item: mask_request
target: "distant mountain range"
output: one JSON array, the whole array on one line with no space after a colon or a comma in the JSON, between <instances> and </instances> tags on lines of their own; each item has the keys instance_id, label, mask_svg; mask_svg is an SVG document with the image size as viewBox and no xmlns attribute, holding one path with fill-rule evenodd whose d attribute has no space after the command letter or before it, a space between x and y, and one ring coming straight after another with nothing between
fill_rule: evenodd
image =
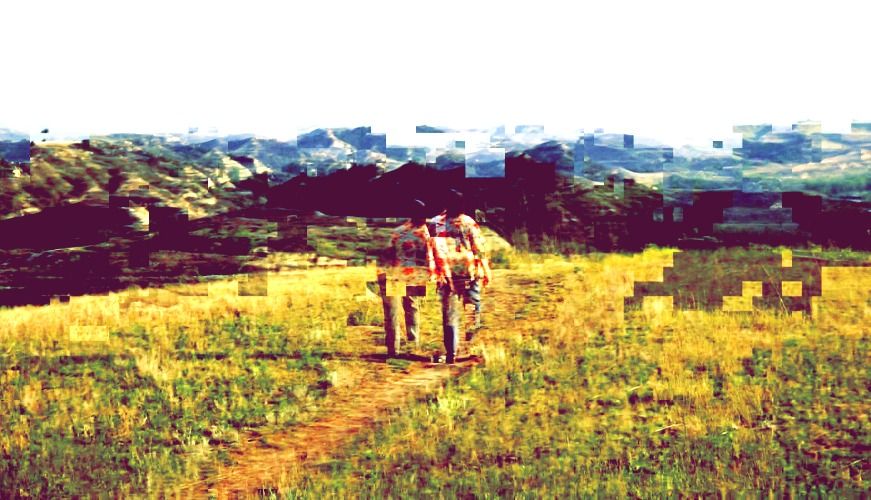
<instances>
[{"instance_id":1,"label":"distant mountain range","mask_svg":"<svg viewBox=\"0 0 871 500\"><path fill-rule=\"evenodd\" d=\"M421 124L415 131L430 146L390 146L386 134L373 133L370 127L315 129L292 140L277 140L248 135L216 136L192 134L113 134L76 143L30 143L26 135L0 128L0 216L2 218L29 213L60 203L106 200L112 194L146 191L160 202L190 211L192 218L239 206L239 191L250 191L252 185L278 186L300 175L310 178L346 171L353 165L371 165L379 176L411 163L435 170L460 170L465 178L498 178L504 176L506 161L521 159L554 166L558 174L585 187L601 185L609 179L629 179L662 192L668 202L687 203L697 191L735 190L749 192L799 191L838 199L871 201L871 126L856 123L851 134L823 134L817 126L800 124L787 131L776 131L769 125L739 126L734 131L743 135L741 146L730 149L715 143L709 148L681 148L677 150L624 134L586 134L573 140L547 137L540 127L519 127L509 134L502 127L483 135L490 141L486 145L458 139L464 133Z\"/></svg>"},{"instance_id":2,"label":"distant mountain range","mask_svg":"<svg viewBox=\"0 0 871 500\"><path fill-rule=\"evenodd\" d=\"M32 142L10 134L1 143L0 174L0 305L44 302L46 297L67 293L86 293L176 277L244 272L250 259L273 252L312 252L334 258L358 247L379 244L357 233L360 223L387 230L405 215L412 199L422 199L434 215L446 206L444 195L450 188L462 191L476 219L517 247L550 251L636 251L651 243L682 248L715 247L726 244L821 245L871 250L871 206L869 176L871 133L862 130L838 136L805 129L779 133L763 128L746 129L742 147L729 150L714 147L681 154L659 144L649 144L621 134L592 134L573 140L547 138L537 128L524 128L521 134L492 133L490 143L482 145L455 132L426 127L422 132L430 146L395 147L368 128L314 130L291 141L239 136L117 134L68 143ZM312 249L308 229L338 226L335 240Z\"/></svg>"}]
</instances>

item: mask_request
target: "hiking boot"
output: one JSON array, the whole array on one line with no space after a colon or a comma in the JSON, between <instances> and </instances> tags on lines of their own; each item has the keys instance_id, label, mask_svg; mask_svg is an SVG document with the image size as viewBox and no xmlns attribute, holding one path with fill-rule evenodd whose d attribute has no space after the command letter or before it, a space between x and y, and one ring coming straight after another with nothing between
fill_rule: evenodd
<instances>
[{"instance_id":1,"label":"hiking boot","mask_svg":"<svg viewBox=\"0 0 871 500\"><path fill-rule=\"evenodd\" d=\"M474 337L483 327L480 312L476 312L474 315L474 325L466 331L466 341L471 341Z\"/></svg>"}]
</instances>

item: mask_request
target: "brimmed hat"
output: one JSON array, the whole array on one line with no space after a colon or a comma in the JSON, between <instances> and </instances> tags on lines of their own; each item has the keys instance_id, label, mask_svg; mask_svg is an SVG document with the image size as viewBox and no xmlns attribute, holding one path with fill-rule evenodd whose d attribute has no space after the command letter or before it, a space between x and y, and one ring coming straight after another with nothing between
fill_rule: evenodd
<instances>
[{"instance_id":1,"label":"brimmed hat","mask_svg":"<svg viewBox=\"0 0 871 500\"><path fill-rule=\"evenodd\" d=\"M407 216L411 218L425 218L430 215L429 211L425 202L419 199L412 199L407 205Z\"/></svg>"}]
</instances>

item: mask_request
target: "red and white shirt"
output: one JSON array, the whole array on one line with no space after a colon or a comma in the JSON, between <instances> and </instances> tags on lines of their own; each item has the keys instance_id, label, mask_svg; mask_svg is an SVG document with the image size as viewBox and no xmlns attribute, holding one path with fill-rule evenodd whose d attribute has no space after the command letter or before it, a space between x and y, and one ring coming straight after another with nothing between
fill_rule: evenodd
<instances>
[{"instance_id":1,"label":"red and white shirt","mask_svg":"<svg viewBox=\"0 0 871 500\"><path fill-rule=\"evenodd\" d=\"M435 262L435 271L438 278L453 278L479 280L484 279L489 282L491 275L488 259L486 243L479 226L475 220L464 214L450 218L443 213L431 219L431 223L435 228L432 245Z\"/></svg>"},{"instance_id":2,"label":"red and white shirt","mask_svg":"<svg viewBox=\"0 0 871 500\"><path fill-rule=\"evenodd\" d=\"M423 285L435 277L436 270L432 242L429 231L426 225L414 226L408 221L392 231L389 249L390 257L387 261L384 271L390 280L401 281L409 285Z\"/></svg>"}]
</instances>

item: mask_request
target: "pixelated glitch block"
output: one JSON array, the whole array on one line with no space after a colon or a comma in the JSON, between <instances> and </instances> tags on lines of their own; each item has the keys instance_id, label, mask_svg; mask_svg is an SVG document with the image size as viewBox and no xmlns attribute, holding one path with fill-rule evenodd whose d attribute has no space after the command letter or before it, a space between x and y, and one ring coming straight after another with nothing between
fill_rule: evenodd
<instances>
[{"instance_id":1,"label":"pixelated glitch block","mask_svg":"<svg viewBox=\"0 0 871 500\"><path fill-rule=\"evenodd\" d=\"M69 302L71 306L82 307L89 307L88 303L92 303L95 297L99 297L100 305L105 314L116 316L121 314L122 302L122 296L115 294L100 294L93 296L73 296L69 297Z\"/></svg>"},{"instance_id":2,"label":"pixelated glitch block","mask_svg":"<svg viewBox=\"0 0 871 500\"><path fill-rule=\"evenodd\" d=\"M251 273L239 279L238 292L239 296L268 296L268 273Z\"/></svg>"},{"instance_id":3,"label":"pixelated glitch block","mask_svg":"<svg viewBox=\"0 0 871 500\"><path fill-rule=\"evenodd\" d=\"M735 312L738 311L753 311L753 297L763 297L763 283L760 281L744 281L742 284L742 294L739 296L723 296L723 310Z\"/></svg>"},{"instance_id":4,"label":"pixelated glitch block","mask_svg":"<svg viewBox=\"0 0 871 500\"><path fill-rule=\"evenodd\" d=\"M781 294L785 297L801 297L803 288L801 281L782 281L782 287Z\"/></svg>"},{"instance_id":5,"label":"pixelated glitch block","mask_svg":"<svg viewBox=\"0 0 871 500\"><path fill-rule=\"evenodd\" d=\"M668 315L672 313L674 309L674 297L670 296L648 296L643 298L642 311L646 317L658 317L664 315Z\"/></svg>"},{"instance_id":6,"label":"pixelated glitch block","mask_svg":"<svg viewBox=\"0 0 871 500\"><path fill-rule=\"evenodd\" d=\"M406 296L406 289L407 285L405 282L393 280L387 280L386 285L386 295L389 297L397 297Z\"/></svg>"},{"instance_id":7,"label":"pixelated glitch block","mask_svg":"<svg viewBox=\"0 0 871 500\"><path fill-rule=\"evenodd\" d=\"M611 172L628 170L637 172L665 174L667 166L674 161L674 151L672 147L649 146L640 146L636 144L634 135L628 134L600 134L586 133L573 145L572 154L573 172L575 176L585 177L595 181L604 181Z\"/></svg>"},{"instance_id":8,"label":"pixelated glitch block","mask_svg":"<svg viewBox=\"0 0 871 500\"><path fill-rule=\"evenodd\" d=\"M815 313L826 319L842 325L853 324L863 325L867 332L867 326L871 320L871 266L865 267L849 267L827 266L822 268L822 292L820 297L815 298L817 307Z\"/></svg>"},{"instance_id":9,"label":"pixelated glitch block","mask_svg":"<svg viewBox=\"0 0 871 500\"><path fill-rule=\"evenodd\" d=\"M14 136L4 140L0 140L0 179L8 178L26 178L30 176L31 154L31 141L29 136Z\"/></svg>"},{"instance_id":10,"label":"pixelated glitch block","mask_svg":"<svg viewBox=\"0 0 871 500\"><path fill-rule=\"evenodd\" d=\"M871 291L871 266L867 267L835 266L826 266L822 268L822 296L828 299L867 299Z\"/></svg>"},{"instance_id":11,"label":"pixelated glitch block","mask_svg":"<svg viewBox=\"0 0 871 500\"><path fill-rule=\"evenodd\" d=\"M138 303L153 306L168 308L179 304L179 294L173 291L162 289L148 288L150 289L140 289L131 291L119 296L113 296L118 300L120 307L126 309Z\"/></svg>"},{"instance_id":12,"label":"pixelated glitch block","mask_svg":"<svg viewBox=\"0 0 871 500\"><path fill-rule=\"evenodd\" d=\"M9 179L30 178L30 170L29 166L19 165L4 162L0 159L0 179Z\"/></svg>"},{"instance_id":13,"label":"pixelated glitch block","mask_svg":"<svg viewBox=\"0 0 871 500\"><path fill-rule=\"evenodd\" d=\"M504 148L487 148L475 151L467 151L465 155L465 169L464 173L467 178L505 178L505 158L506 152Z\"/></svg>"},{"instance_id":14,"label":"pixelated glitch block","mask_svg":"<svg viewBox=\"0 0 871 500\"><path fill-rule=\"evenodd\" d=\"M401 281L393 280L386 280L387 290L386 295L390 297L403 296L415 297L434 296L436 291L436 285L433 281L423 285L410 285ZM359 300L364 300L368 298L381 296L381 287L378 281L366 281L366 294L355 297Z\"/></svg>"},{"instance_id":15,"label":"pixelated glitch block","mask_svg":"<svg viewBox=\"0 0 871 500\"><path fill-rule=\"evenodd\" d=\"M270 250L289 252L308 252L313 250L309 237L310 230L307 223L300 216L294 215L290 215L284 220L278 223L276 238L269 237L267 245Z\"/></svg>"},{"instance_id":16,"label":"pixelated glitch block","mask_svg":"<svg viewBox=\"0 0 871 500\"><path fill-rule=\"evenodd\" d=\"M386 293L388 297L404 296L413 297L419 297L426 296L428 288L424 285L410 285L404 282L388 280Z\"/></svg>"},{"instance_id":17,"label":"pixelated glitch block","mask_svg":"<svg viewBox=\"0 0 871 500\"><path fill-rule=\"evenodd\" d=\"M69 338L71 342L108 342L109 338L109 330L107 326L75 325L69 325Z\"/></svg>"},{"instance_id":18,"label":"pixelated glitch block","mask_svg":"<svg viewBox=\"0 0 871 500\"><path fill-rule=\"evenodd\" d=\"M218 298L225 298L237 296L239 295L239 281L224 281L222 282L210 282L208 285L208 293L209 297Z\"/></svg>"},{"instance_id":19,"label":"pixelated glitch block","mask_svg":"<svg viewBox=\"0 0 871 500\"><path fill-rule=\"evenodd\" d=\"M722 310L728 312L751 312L753 308L752 296L724 296Z\"/></svg>"},{"instance_id":20,"label":"pixelated glitch block","mask_svg":"<svg viewBox=\"0 0 871 500\"><path fill-rule=\"evenodd\" d=\"M630 275L632 282L639 281L663 282L664 278L664 269L674 267L674 255L676 252L671 251L662 253L650 254L642 254L640 265L636 268L631 270ZM634 292L632 287L625 287L626 292L623 296L631 296Z\"/></svg>"},{"instance_id":21,"label":"pixelated glitch block","mask_svg":"<svg viewBox=\"0 0 871 500\"><path fill-rule=\"evenodd\" d=\"M792 255L791 252L772 253L768 256L747 256L740 251L735 251L733 259L705 252L675 252L673 267L663 269L663 281L636 281L633 285L632 293L624 298L624 310L625 314L643 307L644 297L657 296L673 296L675 308L686 310L700 309L734 311L751 311L756 307L807 313L812 314L812 298L822 296L822 283L827 275L832 283L846 283L842 274L850 274L851 278L861 280L850 286L833 284L832 298L849 291L856 300L856 290L871 289L867 276L871 265L839 267L826 266L823 259Z\"/></svg>"},{"instance_id":22,"label":"pixelated glitch block","mask_svg":"<svg viewBox=\"0 0 871 500\"><path fill-rule=\"evenodd\" d=\"M50 304L53 305L62 304L66 304L70 303L71 296L69 295L58 295L60 296L55 296L50 299Z\"/></svg>"},{"instance_id":23,"label":"pixelated glitch block","mask_svg":"<svg viewBox=\"0 0 871 500\"><path fill-rule=\"evenodd\" d=\"M761 281L743 281L742 284L742 296L757 297L762 297L762 287L763 285Z\"/></svg>"},{"instance_id":24,"label":"pixelated glitch block","mask_svg":"<svg viewBox=\"0 0 871 500\"><path fill-rule=\"evenodd\" d=\"M174 290L179 296L188 297L203 297L208 296L208 290L206 287L198 286L183 286Z\"/></svg>"}]
</instances>

